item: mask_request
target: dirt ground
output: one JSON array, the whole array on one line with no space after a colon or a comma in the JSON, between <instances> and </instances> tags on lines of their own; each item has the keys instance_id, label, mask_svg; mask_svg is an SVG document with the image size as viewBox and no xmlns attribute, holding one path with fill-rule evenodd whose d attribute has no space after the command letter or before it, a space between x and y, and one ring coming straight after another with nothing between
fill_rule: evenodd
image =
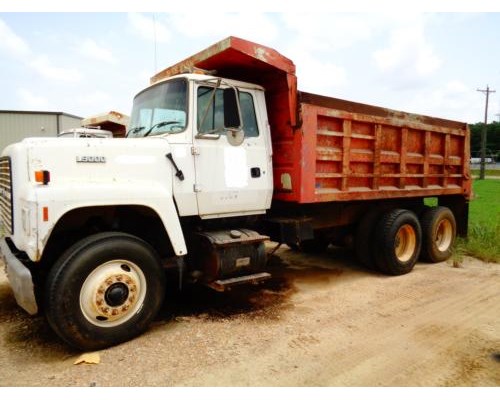
<instances>
[{"instance_id":1,"label":"dirt ground","mask_svg":"<svg viewBox=\"0 0 500 400\"><path fill-rule=\"evenodd\" d=\"M30 317L17 307L4 273L0 273L0 386L500 386L500 264L487 264L467 257L459 269L449 263L417 265L412 273L398 277L388 277L360 268L349 251L331 248L323 255L307 255L294 252L284 246L270 262L274 278L262 285L236 289L222 294L203 287L189 288L181 294L167 294L166 304L150 330L137 339L99 352L101 362L96 365L72 365L80 354L64 345L51 331L43 317Z\"/></svg>"}]
</instances>

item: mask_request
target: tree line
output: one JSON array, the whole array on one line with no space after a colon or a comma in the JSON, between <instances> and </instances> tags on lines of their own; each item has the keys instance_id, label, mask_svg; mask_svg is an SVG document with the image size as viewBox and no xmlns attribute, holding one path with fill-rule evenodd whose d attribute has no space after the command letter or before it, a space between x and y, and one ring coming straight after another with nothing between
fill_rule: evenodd
<instances>
[{"instance_id":1,"label":"tree line","mask_svg":"<svg viewBox=\"0 0 500 400\"><path fill-rule=\"evenodd\" d=\"M486 157L490 157L495 159L495 161L500 162L500 122L494 122L487 124L487 132L486 153ZM484 123L469 124L471 135L471 157L480 157L481 141L481 136L484 125Z\"/></svg>"}]
</instances>

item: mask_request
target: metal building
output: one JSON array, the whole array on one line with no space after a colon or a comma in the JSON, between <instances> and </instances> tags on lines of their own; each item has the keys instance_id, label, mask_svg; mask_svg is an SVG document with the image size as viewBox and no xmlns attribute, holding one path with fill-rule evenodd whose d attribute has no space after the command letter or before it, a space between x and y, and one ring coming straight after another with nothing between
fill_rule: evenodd
<instances>
[{"instance_id":1,"label":"metal building","mask_svg":"<svg viewBox=\"0 0 500 400\"><path fill-rule=\"evenodd\" d=\"M22 111L0 110L0 152L8 145L22 140L27 137L55 137L60 132L66 129L81 127L82 117L60 112L32 111Z\"/></svg>"}]
</instances>

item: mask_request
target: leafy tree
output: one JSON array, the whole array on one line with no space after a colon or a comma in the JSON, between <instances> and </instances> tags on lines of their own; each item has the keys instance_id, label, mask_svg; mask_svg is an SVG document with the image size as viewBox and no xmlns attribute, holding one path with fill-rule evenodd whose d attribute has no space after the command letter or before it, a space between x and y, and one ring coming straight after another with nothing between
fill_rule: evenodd
<instances>
[{"instance_id":1,"label":"leafy tree","mask_svg":"<svg viewBox=\"0 0 500 400\"><path fill-rule=\"evenodd\" d=\"M487 125L486 155L488 157L494 157L498 162L500 159L500 122L493 122L488 124ZM471 133L471 155L474 157L480 157L481 140L481 136L484 125L484 123L477 123L469 125Z\"/></svg>"}]
</instances>

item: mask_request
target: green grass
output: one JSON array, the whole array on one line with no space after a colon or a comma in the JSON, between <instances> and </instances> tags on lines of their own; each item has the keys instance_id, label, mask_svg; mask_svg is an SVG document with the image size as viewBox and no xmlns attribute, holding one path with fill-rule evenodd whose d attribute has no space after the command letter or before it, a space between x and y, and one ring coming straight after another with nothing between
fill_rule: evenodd
<instances>
[{"instance_id":1,"label":"green grass","mask_svg":"<svg viewBox=\"0 0 500 400\"><path fill-rule=\"evenodd\" d=\"M486 169L485 172L485 177L493 176L497 176L500 177L500 170ZM473 176L479 176L480 174L480 170L478 169L474 169L470 171Z\"/></svg>"},{"instance_id":2,"label":"green grass","mask_svg":"<svg viewBox=\"0 0 500 400\"><path fill-rule=\"evenodd\" d=\"M458 256L465 254L490 262L500 262L500 180L493 179L489 180L474 180L473 187L474 196L470 203L469 214L469 234L466 241L458 240L455 249Z\"/></svg>"}]
</instances>

